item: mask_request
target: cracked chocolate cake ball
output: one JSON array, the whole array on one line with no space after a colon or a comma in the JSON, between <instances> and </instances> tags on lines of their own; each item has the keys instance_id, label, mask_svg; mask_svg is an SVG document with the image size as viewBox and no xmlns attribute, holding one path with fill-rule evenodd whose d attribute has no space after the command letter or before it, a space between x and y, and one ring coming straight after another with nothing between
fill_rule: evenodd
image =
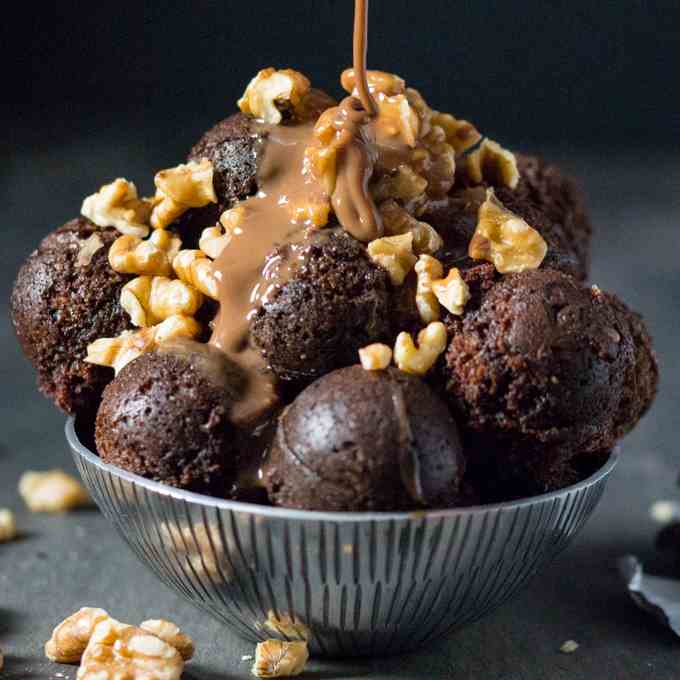
<instances>
[{"instance_id":1,"label":"cracked chocolate cake ball","mask_svg":"<svg viewBox=\"0 0 680 680\"><path fill-rule=\"evenodd\" d=\"M392 289L388 273L370 260L363 245L342 230L333 230L318 234L318 240L312 242L304 259L304 264L256 314L251 323L251 332L255 345L260 348L275 374L282 380L305 384L337 368L356 363L359 348L372 343L392 340Z\"/></svg>"},{"instance_id":2,"label":"cracked chocolate cake ball","mask_svg":"<svg viewBox=\"0 0 680 680\"><path fill-rule=\"evenodd\" d=\"M265 479L271 500L278 505L301 509L335 511L382 511L451 506L456 504L465 465L456 424L445 405L426 384L416 377L392 368L382 371L367 371L359 366L351 366L330 373L306 388L280 417L265 472Z\"/></svg>"},{"instance_id":3,"label":"cracked chocolate cake ball","mask_svg":"<svg viewBox=\"0 0 680 680\"><path fill-rule=\"evenodd\" d=\"M97 450L104 461L136 474L183 489L223 496L234 480L236 468L235 431L229 420L231 407L239 393L241 376L221 352L207 345L186 340L173 340L165 343L155 352L144 354L123 368L116 378L105 389L97 416L95 434Z\"/></svg>"},{"instance_id":4,"label":"cracked chocolate cake ball","mask_svg":"<svg viewBox=\"0 0 680 680\"><path fill-rule=\"evenodd\" d=\"M591 227L583 195L574 181L557 168L536 157L516 154L517 163L520 179L516 189L500 186L495 187L496 196L506 208L518 215L538 231L548 244L548 254L542 266L563 271L581 280L587 279L589 268ZM466 186L463 181L465 176L459 172L459 182L444 201L435 202L420 218L436 228L444 240L446 246L436 255L444 263L470 269L481 266L467 257L468 246L476 227L479 207L485 199L485 186Z\"/></svg>"},{"instance_id":5,"label":"cracked chocolate cake ball","mask_svg":"<svg viewBox=\"0 0 680 680\"><path fill-rule=\"evenodd\" d=\"M595 287L584 287L566 274L550 270L537 270L505 276L482 297L480 308L468 310L461 321L451 325L452 336L446 355L446 388L453 411L466 426L466 450L471 451L470 464L477 474L491 480L507 480L506 491L518 495L543 491L563 485L564 463L579 455L609 450L625 428L630 427L647 406L652 395L648 385L656 381L653 355L643 350L644 360L636 361L636 339L630 329L635 318L628 310Z\"/></svg>"},{"instance_id":6,"label":"cracked chocolate cake ball","mask_svg":"<svg viewBox=\"0 0 680 680\"><path fill-rule=\"evenodd\" d=\"M16 333L24 352L38 373L38 384L41 391L65 412L94 414L103 388L113 377L113 370L84 362L88 344L101 337L113 337L132 327L128 316L119 303L120 289L131 277L114 272L108 264L108 249L119 234L113 229L101 229L85 218L80 217L67 223L47 236L25 262L18 273L11 296L11 315Z\"/></svg>"},{"instance_id":7,"label":"cracked chocolate cake ball","mask_svg":"<svg viewBox=\"0 0 680 680\"><path fill-rule=\"evenodd\" d=\"M253 119L239 112L219 122L205 133L192 148L186 160L198 162L207 157L213 164L213 186L218 200L217 204L210 204L202 208L193 208L184 213L178 220L178 228L187 243L197 243L202 230L217 223L221 214L238 200L242 200L255 193L257 186L256 178L258 161L264 138L263 134L255 129Z\"/></svg>"}]
</instances>

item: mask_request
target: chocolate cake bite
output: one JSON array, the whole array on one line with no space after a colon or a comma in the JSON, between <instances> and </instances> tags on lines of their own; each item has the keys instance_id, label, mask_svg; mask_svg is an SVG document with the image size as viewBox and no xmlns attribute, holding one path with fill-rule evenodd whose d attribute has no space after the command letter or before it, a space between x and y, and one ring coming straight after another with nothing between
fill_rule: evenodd
<instances>
[{"instance_id":1,"label":"chocolate cake bite","mask_svg":"<svg viewBox=\"0 0 680 680\"><path fill-rule=\"evenodd\" d=\"M128 317L119 302L121 288L131 277L115 272L109 265L107 257L109 248L118 235L114 229L101 229L83 216L67 223L47 236L20 269L12 292L10 305L13 324L22 348L38 373L38 384L41 391L66 413L95 415L102 389L113 377L113 370L84 362L88 345L100 337L114 336L132 327Z\"/></svg>"},{"instance_id":2,"label":"chocolate cake bite","mask_svg":"<svg viewBox=\"0 0 680 680\"><path fill-rule=\"evenodd\" d=\"M205 344L182 340L175 340L164 344L158 351L145 354L124 367L113 382L105 390L97 417L95 435L98 452L104 461L149 479L184 489L223 496L235 478L237 463L235 431L230 421L230 411L242 385L243 376L229 363L221 352Z\"/></svg>"},{"instance_id":3,"label":"chocolate cake bite","mask_svg":"<svg viewBox=\"0 0 680 680\"><path fill-rule=\"evenodd\" d=\"M258 310L251 323L251 331L254 342L262 351L270 367L280 379L303 385L337 368L356 363L359 348L373 342L390 341L393 335L392 314L393 310L392 289L387 272L369 259L363 246L344 231L339 229L316 235L305 248L301 266L271 299Z\"/></svg>"},{"instance_id":4,"label":"chocolate cake bite","mask_svg":"<svg viewBox=\"0 0 680 680\"><path fill-rule=\"evenodd\" d=\"M306 388L281 416L265 472L265 480L274 504L303 509L335 511L396 510L451 506L456 504L465 465L457 427L443 402L418 378L391 368L384 371L366 371L357 365L334 371Z\"/></svg>"},{"instance_id":5,"label":"chocolate cake bite","mask_svg":"<svg viewBox=\"0 0 680 680\"><path fill-rule=\"evenodd\" d=\"M565 463L576 456L610 449L620 434L620 422L631 423L650 400L649 383L655 383L654 358L647 352L644 361L636 362L636 341L631 332L632 314L595 287L587 288L562 272L539 270L505 276L483 296L480 308L469 312L454 329L446 356L446 387L451 407L466 427L466 444L471 465L488 478L507 480L517 493L532 493L559 485Z\"/></svg>"}]
</instances>

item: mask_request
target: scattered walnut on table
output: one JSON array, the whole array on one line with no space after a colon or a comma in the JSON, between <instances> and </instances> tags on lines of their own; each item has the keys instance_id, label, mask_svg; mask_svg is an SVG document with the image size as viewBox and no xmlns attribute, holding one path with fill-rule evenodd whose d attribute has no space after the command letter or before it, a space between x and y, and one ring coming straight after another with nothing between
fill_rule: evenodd
<instances>
[{"instance_id":1,"label":"scattered walnut on table","mask_svg":"<svg viewBox=\"0 0 680 680\"><path fill-rule=\"evenodd\" d=\"M182 632L177 625L169 621L161 619L152 619L143 622L140 626L141 629L151 633L172 646L179 652L185 662L193 657L195 650L194 642L190 636Z\"/></svg>"},{"instance_id":2,"label":"scattered walnut on table","mask_svg":"<svg viewBox=\"0 0 680 680\"><path fill-rule=\"evenodd\" d=\"M296 676L302 673L309 657L307 641L293 641L289 642L278 640L267 640L257 645L255 660L252 670L253 675L260 678L271 678Z\"/></svg>"},{"instance_id":3,"label":"scattered walnut on table","mask_svg":"<svg viewBox=\"0 0 680 680\"><path fill-rule=\"evenodd\" d=\"M104 609L84 607L67 618L53 630L52 636L45 645L45 655L49 660L59 663L75 663L79 662L88 644L96 625L110 617Z\"/></svg>"},{"instance_id":4,"label":"scattered walnut on table","mask_svg":"<svg viewBox=\"0 0 680 680\"><path fill-rule=\"evenodd\" d=\"M82 657L81 665L78 671L77 680L180 680L184 667L184 661L178 650L163 640L144 630L108 618L96 625Z\"/></svg>"},{"instance_id":5,"label":"scattered walnut on table","mask_svg":"<svg viewBox=\"0 0 680 680\"><path fill-rule=\"evenodd\" d=\"M42 472L26 471L19 480L19 492L29 509L33 512L44 512L55 513L68 511L91 503L90 497L78 480L58 469Z\"/></svg>"},{"instance_id":6,"label":"scattered walnut on table","mask_svg":"<svg viewBox=\"0 0 680 680\"><path fill-rule=\"evenodd\" d=\"M1 508L0 511L0 543L12 541L17 535L17 531L14 513L8 509Z\"/></svg>"}]
</instances>

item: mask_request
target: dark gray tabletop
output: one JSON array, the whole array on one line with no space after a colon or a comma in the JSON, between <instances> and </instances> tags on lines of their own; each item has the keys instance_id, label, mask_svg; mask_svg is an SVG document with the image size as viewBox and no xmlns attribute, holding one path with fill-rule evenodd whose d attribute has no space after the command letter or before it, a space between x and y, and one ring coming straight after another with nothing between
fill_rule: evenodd
<instances>
[{"instance_id":1,"label":"dark gray tabletop","mask_svg":"<svg viewBox=\"0 0 680 680\"><path fill-rule=\"evenodd\" d=\"M653 500L680 496L674 485L680 466L675 450L680 369L674 357L680 308L680 271L678 249L680 202L677 191L680 163L645 152L579 154L562 150L547 154L584 178L598 230L595 242L592 282L620 293L629 304L644 313L654 335L663 370L662 388L654 409L624 442L622 460L595 515L571 547L520 596L489 617L414 655L344 664L311 662L308 677L315 678L556 679L680 678L680 641L633 606L622 589L614 565L618 555L638 553L652 572L670 572L676 565L653 551L654 525L647 512ZM199 130L176 132L168 123L167 129L111 129L94 137L84 131L57 142L26 134L21 152L5 157L0 175L0 289L2 353L0 359L0 505L15 509L23 538L0 547L0 646L6 654L2 679L75 678L76 668L51 664L43 658L42 647L53 626L82 605L100 606L129 623L160 616L174 620L194 636L199 650L185 677L207 680L249 677L249 662L241 659L254 648L186 603L155 579L136 559L95 509L56 517L27 513L15 489L23 470L57 467L72 469L62 433L64 418L35 392L33 372L21 356L8 321L6 299L18 264L46 231L76 215L82 198L104 181L123 174L149 191L153 170L174 164ZM575 654L561 654L560 645L570 638L581 644Z\"/></svg>"}]
</instances>

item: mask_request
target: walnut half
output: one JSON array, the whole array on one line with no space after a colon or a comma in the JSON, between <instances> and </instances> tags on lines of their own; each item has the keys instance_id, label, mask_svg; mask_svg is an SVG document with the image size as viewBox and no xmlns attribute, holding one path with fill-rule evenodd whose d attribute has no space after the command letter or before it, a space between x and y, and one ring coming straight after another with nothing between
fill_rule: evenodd
<instances>
[{"instance_id":1,"label":"walnut half","mask_svg":"<svg viewBox=\"0 0 680 680\"><path fill-rule=\"evenodd\" d=\"M252 674L259 678L270 678L296 676L302 673L309 657L306 641L293 641L289 642L271 639L258 644L256 648L256 655L254 664L252 668Z\"/></svg>"},{"instance_id":2,"label":"walnut half","mask_svg":"<svg viewBox=\"0 0 680 680\"><path fill-rule=\"evenodd\" d=\"M109 618L108 613L103 609L88 607L84 607L67 618L53 630L52 636L45 645L45 654L49 660L59 663L75 663L79 662L97 624Z\"/></svg>"},{"instance_id":3,"label":"walnut half","mask_svg":"<svg viewBox=\"0 0 680 680\"><path fill-rule=\"evenodd\" d=\"M77 675L77 680L180 680L184 667L184 662L179 652L171 645L147 631L108 618L96 625L82 657L81 665Z\"/></svg>"}]
</instances>

